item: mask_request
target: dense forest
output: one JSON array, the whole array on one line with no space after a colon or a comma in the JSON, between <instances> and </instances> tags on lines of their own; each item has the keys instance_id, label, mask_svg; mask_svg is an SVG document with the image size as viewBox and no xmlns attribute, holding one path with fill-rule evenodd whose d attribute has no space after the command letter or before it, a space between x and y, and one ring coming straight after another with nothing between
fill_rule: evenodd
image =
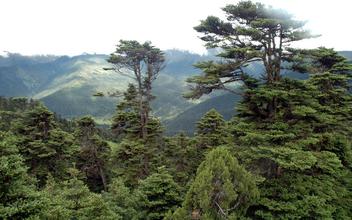
<instances>
[{"instance_id":1,"label":"dense forest","mask_svg":"<svg viewBox=\"0 0 352 220\"><path fill-rule=\"evenodd\" d=\"M132 40L120 40L112 54L105 57L108 65L100 71L108 71L119 77L108 80L125 78L125 85L110 91L87 91L86 96L99 104L117 102L109 128L99 126L94 117L90 116L68 119L49 110L41 100L21 97L0 97L0 219L165 219L170 220L203 219L350 219L352 215L352 98L351 90L352 65L345 52L340 53L328 48L304 49L291 47L295 42L316 37L304 28L305 22L299 21L285 11L250 1L242 1L236 4L224 6L223 11L226 21L214 16L209 16L193 29L199 33L207 48L217 52L217 56L203 56L196 59L190 55L187 59L198 69L194 75L187 75L188 91L176 102L185 107L206 96L208 99L180 114L165 124L179 130L180 125L191 121L212 103L226 108L224 116L215 109L208 110L189 130L166 136L164 125L154 109L165 110L154 101L171 85L161 87L155 86L168 64L165 53L150 42L143 43ZM61 68L49 72L42 85L49 82L50 75L60 74ZM38 64L31 72L46 71L48 67ZM28 92L25 85L14 83L18 88L20 94ZM63 61L53 57L38 57L39 63L44 59L52 59L54 63ZM1 80L10 79L11 68L6 75L1 75ZM170 63L169 72L178 67L176 62ZM169 96L161 101L173 103ZM172 78L181 84L182 77ZM87 108L82 100L80 108ZM67 65L69 58L62 58ZM64 93L56 93L57 98Z\"/></svg>"}]
</instances>

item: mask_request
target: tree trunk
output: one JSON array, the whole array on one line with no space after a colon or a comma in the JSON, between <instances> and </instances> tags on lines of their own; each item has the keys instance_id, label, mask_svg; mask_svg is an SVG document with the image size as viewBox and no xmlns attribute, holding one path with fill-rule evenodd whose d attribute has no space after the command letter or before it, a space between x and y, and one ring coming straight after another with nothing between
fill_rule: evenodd
<instances>
[{"instance_id":1,"label":"tree trunk","mask_svg":"<svg viewBox=\"0 0 352 220\"><path fill-rule=\"evenodd\" d=\"M100 164L98 165L99 173L99 174L101 178L103 185L104 191L107 191L107 183L105 175L103 170Z\"/></svg>"},{"instance_id":2,"label":"tree trunk","mask_svg":"<svg viewBox=\"0 0 352 220\"><path fill-rule=\"evenodd\" d=\"M137 67L136 66L134 70L136 78L136 79L138 86L139 104L140 123L140 138L145 139L146 139L147 135L146 124L145 113L143 101L143 87L142 76L140 66Z\"/></svg>"}]
</instances>

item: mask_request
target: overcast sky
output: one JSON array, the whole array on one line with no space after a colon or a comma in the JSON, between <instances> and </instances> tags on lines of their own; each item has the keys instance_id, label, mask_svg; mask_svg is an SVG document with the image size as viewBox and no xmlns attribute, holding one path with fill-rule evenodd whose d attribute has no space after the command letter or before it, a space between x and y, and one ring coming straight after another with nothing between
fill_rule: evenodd
<instances>
[{"instance_id":1,"label":"overcast sky","mask_svg":"<svg viewBox=\"0 0 352 220\"><path fill-rule=\"evenodd\" d=\"M77 55L85 52L90 53L101 53L108 54L112 52L119 39L130 39L142 41L149 40L156 46L162 49L169 49L176 48L201 53L205 51L202 43L193 27L199 24L200 20L204 19L209 15L223 16L221 8L228 4L235 4L238 0L0 0L0 51L16 52L28 55L35 54ZM296 19L308 20L307 28L316 34L322 34L322 37L307 41L300 46L309 47L325 46L334 48L338 50L352 50L352 0L262 0L261 2L272 5L279 8L283 8L296 15Z\"/></svg>"}]
</instances>

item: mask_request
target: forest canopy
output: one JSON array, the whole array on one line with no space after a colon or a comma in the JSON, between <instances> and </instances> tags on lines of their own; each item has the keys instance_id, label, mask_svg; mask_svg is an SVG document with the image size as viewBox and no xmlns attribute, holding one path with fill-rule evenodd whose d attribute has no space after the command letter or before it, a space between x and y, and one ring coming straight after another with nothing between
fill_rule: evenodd
<instances>
[{"instance_id":1,"label":"forest canopy","mask_svg":"<svg viewBox=\"0 0 352 220\"><path fill-rule=\"evenodd\" d=\"M107 60L111 67L106 68L131 79L126 90L113 94L120 97L110 128L100 128L90 115L72 120L62 119L37 100L18 97L8 98L0 97L0 219L230 219L349 219L352 215L352 99L351 89L352 63L331 48L304 49L292 48L292 43L317 36L304 29L305 22L296 20L294 16L282 10L249 1L235 3L222 8L226 21L214 16L205 17L194 29L199 33L207 48L216 48L219 52L215 59L194 63L201 73L187 79L190 89L184 98L197 99L220 90L228 94L240 96L241 100L236 107L236 114L228 121L215 109L210 110L196 123L194 136L189 136L182 132L172 136L166 136L160 119L154 116L151 102L156 98L153 94L154 83L167 63L163 51L148 41L143 43L133 40L121 40ZM261 77L255 77L247 71L254 62L263 66ZM95 98L100 98L105 93L98 93ZM285 77L288 70L293 77ZM302 74L308 74L307 78L301 79Z\"/></svg>"}]
</instances>

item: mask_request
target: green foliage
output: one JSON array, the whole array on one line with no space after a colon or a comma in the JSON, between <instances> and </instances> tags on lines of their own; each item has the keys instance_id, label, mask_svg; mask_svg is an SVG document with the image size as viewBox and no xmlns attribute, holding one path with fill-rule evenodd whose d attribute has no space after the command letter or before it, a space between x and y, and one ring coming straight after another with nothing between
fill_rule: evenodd
<instances>
[{"instance_id":1,"label":"green foliage","mask_svg":"<svg viewBox=\"0 0 352 220\"><path fill-rule=\"evenodd\" d=\"M344 73L334 73L334 66L340 66L329 61L345 61L341 58L329 56L325 60L326 52L325 48L313 51L316 53L321 50L319 58L320 66L327 72L321 73L315 73L307 80L303 81L283 79L273 84L266 84L247 89L242 104L238 107L239 114L230 124L235 143L240 147L236 152L252 171L267 178L260 186L261 198L258 204L253 207L251 215L266 219L279 218L335 218L339 216L348 216L350 212L340 201L348 201L351 194L349 183L351 152L351 131L348 125L351 121L351 96L348 90L348 84L349 76ZM275 111L272 111L270 103L275 99ZM293 187L288 189L287 185Z\"/></svg>"},{"instance_id":2,"label":"green foliage","mask_svg":"<svg viewBox=\"0 0 352 220\"><path fill-rule=\"evenodd\" d=\"M294 20L293 16L284 11L268 7L260 3L254 3L250 1L241 1L234 5L227 5L223 10L227 19L226 22L215 16L210 16L195 27L195 30L203 34L201 38L205 42L207 47L212 48L221 47L222 51L218 56L226 61L208 61L197 63L195 66L203 71L202 75L189 78L187 81L193 85L190 92L184 96L187 98L198 98L215 90L224 90L237 94L239 93L234 86L234 82L246 82L247 74L245 67L255 62L260 62L264 64L265 71L264 76L265 80L269 83L279 81L281 77L282 62L293 56L293 52L288 48L290 43L313 37L308 31L303 30L304 22L300 21Z\"/></svg>"},{"instance_id":3,"label":"green foliage","mask_svg":"<svg viewBox=\"0 0 352 220\"><path fill-rule=\"evenodd\" d=\"M148 135L148 125L150 117L150 102L155 98L152 94L152 84L156 79L159 73L164 67L165 58L163 52L158 48L152 46L151 42L146 42L142 44L136 41L132 41L120 40L119 44L118 44L114 53L112 53L107 61L113 65L112 69L123 75L133 79L136 84L135 86L130 85L127 92L124 93L125 105L119 107L129 110L129 109L133 112L138 113L138 132L139 138L146 139ZM118 128L121 126L125 126L126 121L126 117L133 115L129 114L118 115L115 119ZM127 69L133 73L133 75L123 73L121 70L123 68ZM122 119L122 125L119 123Z\"/></svg>"},{"instance_id":4,"label":"green foliage","mask_svg":"<svg viewBox=\"0 0 352 220\"><path fill-rule=\"evenodd\" d=\"M165 60L163 52L159 49L153 46L148 42L141 44L136 41L127 41L121 40L116 49L115 53L113 53L107 61L114 65L114 70L121 74L123 74L119 69L124 68L129 69L134 74L128 76L134 78L136 85L129 84L128 89L123 94L123 100L117 106L117 111L113 119L112 130L122 141L119 147L114 154L111 162L116 165L116 172L124 178L129 185L136 185L139 179L145 178L157 167L159 150L162 140L161 136L162 128L159 120L151 115L150 102L155 98L152 94L152 84L163 67L163 64Z\"/></svg>"},{"instance_id":5,"label":"green foliage","mask_svg":"<svg viewBox=\"0 0 352 220\"><path fill-rule=\"evenodd\" d=\"M261 187L266 190L261 190L262 196L260 200L260 204L265 204L265 209L256 212L257 215L265 219L282 218L290 219L299 218L340 219L346 219L350 212L349 208L341 206L342 203L347 202L345 199L350 197L350 192L348 192L345 185L328 175L304 175L291 172L286 172L279 178L275 178L269 181L266 181Z\"/></svg>"},{"instance_id":6,"label":"green foliage","mask_svg":"<svg viewBox=\"0 0 352 220\"><path fill-rule=\"evenodd\" d=\"M137 91L133 84L129 84L128 88L124 94L123 99L117 106L117 110L115 115L114 115L111 127L113 133L117 136L132 138L139 138L139 130L140 122L138 106Z\"/></svg>"},{"instance_id":7,"label":"green foliage","mask_svg":"<svg viewBox=\"0 0 352 220\"><path fill-rule=\"evenodd\" d=\"M205 161L198 168L196 177L187 194L181 209L177 210L174 216L174 219L181 219L180 216L184 219L225 219L245 216L248 207L258 198L259 194L254 177L242 167L234 157L224 147L220 147L213 150L207 154Z\"/></svg>"},{"instance_id":8,"label":"green foliage","mask_svg":"<svg viewBox=\"0 0 352 220\"><path fill-rule=\"evenodd\" d=\"M168 169L173 176L175 180L179 185L183 185L182 191L184 192L188 190L186 185L194 176L196 172L197 167L199 166L200 160L195 140L186 136L184 133L181 133L176 136L167 138L165 138L165 146L163 150L163 154L165 163Z\"/></svg>"},{"instance_id":9,"label":"green foliage","mask_svg":"<svg viewBox=\"0 0 352 220\"><path fill-rule=\"evenodd\" d=\"M116 175L121 176L125 180L128 185L133 185L133 186L137 185L139 179L142 179L147 176L152 161L147 161L147 156L151 156L146 154L147 150L145 145L139 141L133 141L125 140L120 143L116 149L112 154L111 158L112 166Z\"/></svg>"},{"instance_id":10,"label":"green foliage","mask_svg":"<svg viewBox=\"0 0 352 220\"><path fill-rule=\"evenodd\" d=\"M229 5L223 8L227 21L211 16L194 29L203 34L201 38L209 48L219 48L218 60L198 62L195 66L203 71L203 75L191 77L188 82L194 84L186 98L199 98L216 90L224 90L242 97L242 101L237 107L238 114L228 123L214 108L206 113L197 123L195 137L191 138L182 133L173 137L163 137L161 122L151 114L151 103L155 98L152 92L153 83L164 66L164 53L149 42L120 41L115 51L107 60L113 68L107 68L134 80L127 88L113 118L112 131L116 137L113 142L107 142L91 117L84 117L74 122L60 119L37 101L20 98L0 98L0 219L250 219L349 219L352 215L352 106L351 84L352 64L333 50L323 47L311 50L288 48L291 43L314 36L303 30L304 22L298 21L284 11L249 1L241 1L235 5ZM300 80L284 78L283 68L309 74L309 79ZM248 73L258 65L264 65L264 71L262 80L251 77ZM225 102L230 102L227 93L220 98L215 97L223 107ZM27 84L34 84L33 76L29 74ZM201 109L194 108L192 115L200 115ZM48 82L48 78L44 77L40 83ZM16 60L22 57L10 55ZM0 74L2 80L8 76ZM103 96L99 91L96 96Z\"/></svg>"},{"instance_id":11,"label":"green foliage","mask_svg":"<svg viewBox=\"0 0 352 220\"><path fill-rule=\"evenodd\" d=\"M105 192L103 195L104 200L108 203L111 210L121 216L123 220L137 219L140 217L139 214L136 209L137 205L139 202L136 197L131 191L128 187L127 188L121 178L117 178L112 180L108 187L108 192Z\"/></svg>"},{"instance_id":12,"label":"green foliage","mask_svg":"<svg viewBox=\"0 0 352 220\"><path fill-rule=\"evenodd\" d=\"M328 71L335 74L344 74L352 72L352 67L348 62L346 58L340 55L333 49L322 47L318 47L320 48L307 50L308 49L294 49L290 48L290 50L294 55L287 59L290 63L290 68L294 70L299 72L322 73Z\"/></svg>"},{"instance_id":13,"label":"green foliage","mask_svg":"<svg viewBox=\"0 0 352 220\"><path fill-rule=\"evenodd\" d=\"M214 109L212 109L206 113L200 120L201 121L197 122L196 137L198 144L199 147L204 149L211 148L221 145L226 144L228 138L228 134L226 132L227 129L222 115L221 115Z\"/></svg>"},{"instance_id":14,"label":"green foliage","mask_svg":"<svg viewBox=\"0 0 352 220\"><path fill-rule=\"evenodd\" d=\"M77 179L74 175L70 180L65 181L59 184L55 182L52 178L49 178L48 182L45 188L42 193L46 201L47 207L42 213L41 218L46 219L120 219L120 216L112 211L107 204L103 199L101 195L90 192L87 186L81 181Z\"/></svg>"},{"instance_id":15,"label":"green foliage","mask_svg":"<svg viewBox=\"0 0 352 220\"><path fill-rule=\"evenodd\" d=\"M0 131L7 131L10 129L12 121L22 116L23 111L30 109L40 104L36 101L32 100L33 99L29 100L26 98L21 97L9 98L5 98L0 96Z\"/></svg>"},{"instance_id":16,"label":"green foliage","mask_svg":"<svg viewBox=\"0 0 352 220\"><path fill-rule=\"evenodd\" d=\"M166 171L164 167L159 167L156 173L154 173L145 179L141 181L139 185L136 193L139 200L139 205L141 213L142 219L163 219L168 212L173 211L179 206L182 200L180 194L180 187L174 181L171 175Z\"/></svg>"},{"instance_id":17,"label":"green foliage","mask_svg":"<svg viewBox=\"0 0 352 220\"><path fill-rule=\"evenodd\" d=\"M24 163L22 156L18 153L18 148L15 144L15 137L10 134L0 132L0 219L24 219L37 217L44 204L34 186L34 180L29 177L27 173L27 168Z\"/></svg>"},{"instance_id":18,"label":"green foliage","mask_svg":"<svg viewBox=\"0 0 352 220\"><path fill-rule=\"evenodd\" d=\"M23 117L16 119L11 129L17 137L17 144L19 147L19 151L23 157L27 166L29 167L29 173L38 178L40 186L43 186L48 172L52 173L55 177L62 178L65 176L65 170L71 166L73 156L76 151L76 148L74 144L73 136L57 128L56 124L53 120L53 114L43 106L39 105L25 112Z\"/></svg>"},{"instance_id":19,"label":"green foliage","mask_svg":"<svg viewBox=\"0 0 352 220\"><path fill-rule=\"evenodd\" d=\"M76 164L79 169L86 175L87 181L89 188L94 191L98 192L103 189L106 191L107 189L107 170L108 160L110 156L110 148L108 145L97 133L98 132L94 121L91 117L87 116L77 121L78 126L76 131L75 136L80 146L80 150L78 156L78 160Z\"/></svg>"}]
</instances>

